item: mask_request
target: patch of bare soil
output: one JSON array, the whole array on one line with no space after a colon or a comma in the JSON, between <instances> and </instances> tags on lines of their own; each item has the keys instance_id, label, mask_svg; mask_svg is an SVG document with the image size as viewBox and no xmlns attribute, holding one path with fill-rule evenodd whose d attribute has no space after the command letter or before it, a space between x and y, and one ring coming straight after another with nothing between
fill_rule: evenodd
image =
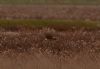
<instances>
[{"instance_id":1,"label":"patch of bare soil","mask_svg":"<svg viewBox=\"0 0 100 69\"><path fill-rule=\"evenodd\" d=\"M0 34L0 68L5 69L100 69L100 30L88 30L82 29L76 30L58 31L54 30L56 29L46 28L42 28L44 29L29 31L30 32L22 31L18 31L14 32L10 31L1 31Z\"/></svg>"},{"instance_id":2,"label":"patch of bare soil","mask_svg":"<svg viewBox=\"0 0 100 69\"><path fill-rule=\"evenodd\" d=\"M0 18L3 19L66 19L71 20L69 19L74 20L100 20L100 6L84 6L80 5L82 6L78 5L80 6L76 5L12 5L14 6L10 5L0 5Z\"/></svg>"}]
</instances>

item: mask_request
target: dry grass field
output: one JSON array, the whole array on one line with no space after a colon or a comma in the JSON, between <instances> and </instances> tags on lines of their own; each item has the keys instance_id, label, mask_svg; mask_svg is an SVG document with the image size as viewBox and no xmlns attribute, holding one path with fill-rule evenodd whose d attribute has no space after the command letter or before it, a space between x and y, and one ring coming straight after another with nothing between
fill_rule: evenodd
<instances>
[{"instance_id":1,"label":"dry grass field","mask_svg":"<svg viewBox=\"0 0 100 69\"><path fill-rule=\"evenodd\" d=\"M65 19L70 20L84 20L88 21L86 20L91 20L93 21L100 20L100 6L95 6L97 5L93 6L89 6L75 5L77 6L73 5L0 5L0 19L63 19L67 20Z\"/></svg>"},{"instance_id":2,"label":"dry grass field","mask_svg":"<svg viewBox=\"0 0 100 69\"><path fill-rule=\"evenodd\" d=\"M100 67L100 30L98 29L92 30L94 29L88 29L90 30L83 28L75 29L72 28L61 31L62 30L57 30L52 28L46 27L42 27L44 28L38 29L35 28L34 30L28 29L29 30L25 29L19 31L17 30L12 31L11 29L7 30L2 28L0 30L0 68L5 69L34 69L32 68L37 69L74 69L99 69Z\"/></svg>"},{"instance_id":3,"label":"dry grass field","mask_svg":"<svg viewBox=\"0 0 100 69\"><path fill-rule=\"evenodd\" d=\"M77 6L71 5L24 5L0 5L0 69L100 69L100 7L99 9L100 6L83 6L75 5Z\"/></svg>"}]
</instances>

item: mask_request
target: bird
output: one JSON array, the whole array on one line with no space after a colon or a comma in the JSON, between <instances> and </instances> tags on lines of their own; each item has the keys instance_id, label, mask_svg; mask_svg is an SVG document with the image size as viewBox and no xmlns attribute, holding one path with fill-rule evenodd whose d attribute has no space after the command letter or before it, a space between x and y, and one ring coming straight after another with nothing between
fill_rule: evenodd
<instances>
[{"instance_id":1,"label":"bird","mask_svg":"<svg viewBox=\"0 0 100 69\"><path fill-rule=\"evenodd\" d=\"M56 37L49 33L46 33L45 36L45 40L56 40Z\"/></svg>"}]
</instances>

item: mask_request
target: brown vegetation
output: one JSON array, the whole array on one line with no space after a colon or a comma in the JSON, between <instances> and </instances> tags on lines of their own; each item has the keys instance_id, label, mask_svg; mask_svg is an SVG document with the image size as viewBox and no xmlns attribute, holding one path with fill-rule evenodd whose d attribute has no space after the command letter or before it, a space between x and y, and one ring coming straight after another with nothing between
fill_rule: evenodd
<instances>
[{"instance_id":1,"label":"brown vegetation","mask_svg":"<svg viewBox=\"0 0 100 69\"><path fill-rule=\"evenodd\" d=\"M70 29L72 28L62 31L56 30L52 28L33 29L24 29L24 28L20 30L16 30L16 32L14 28L14 31L10 29L9 30L1 28L0 31L0 68L5 69L25 69L61 69L82 69L80 68L89 69L98 69L100 68L99 63L100 65L100 31L99 29L95 30L88 30L83 28L77 29Z\"/></svg>"},{"instance_id":2,"label":"brown vegetation","mask_svg":"<svg viewBox=\"0 0 100 69\"><path fill-rule=\"evenodd\" d=\"M89 31L84 29L76 30L70 30L59 32L61 31L57 31L53 29L47 28L45 28L41 30L28 31L30 32L26 31L21 32L23 31L16 32L6 31L7 32L1 31L0 34L0 53L4 55L8 55L7 54L11 56L12 55L10 54L15 52L15 54L22 53L28 53L33 54L37 52L39 53L40 52L46 55L48 55L63 57L67 59L68 57L70 58L75 56L79 54L86 53L88 53L91 57L91 54L97 56L99 56L100 52L100 31L98 30L93 31ZM51 37L53 38L48 39L47 40L47 36ZM97 55L94 54L99 54ZM53 39L54 38L56 39Z\"/></svg>"},{"instance_id":3,"label":"brown vegetation","mask_svg":"<svg viewBox=\"0 0 100 69\"><path fill-rule=\"evenodd\" d=\"M30 5L24 6L26 5L20 5L16 6L15 4L15 6L7 5L3 6L5 5L0 5L0 19L66 19L71 20L69 19L76 20L100 20L100 10L99 6L82 6L66 5Z\"/></svg>"},{"instance_id":4,"label":"brown vegetation","mask_svg":"<svg viewBox=\"0 0 100 69\"><path fill-rule=\"evenodd\" d=\"M5 69L49 69L93 69L100 69L100 29L91 29L79 27L68 27L60 25L51 25L47 27L49 28L41 28L43 27L35 28L31 27L15 26L1 26L0 29L0 68ZM100 20L100 10L99 6L68 6L64 5L60 6L59 5L55 6L46 6L48 5L42 6L38 6L36 5L32 6L27 5L29 6L4 6L0 5L0 19L64 19L83 20ZM64 59L64 63L63 61Z\"/></svg>"}]
</instances>

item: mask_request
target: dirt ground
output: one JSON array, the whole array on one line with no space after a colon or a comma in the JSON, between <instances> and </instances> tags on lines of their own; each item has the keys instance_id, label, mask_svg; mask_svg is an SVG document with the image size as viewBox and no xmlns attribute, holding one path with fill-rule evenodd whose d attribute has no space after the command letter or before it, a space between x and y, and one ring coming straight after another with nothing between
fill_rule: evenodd
<instances>
[{"instance_id":1,"label":"dirt ground","mask_svg":"<svg viewBox=\"0 0 100 69\"><path fill-rule=\"evenodd\" d=\"M1 30L0 33L0 68L3 69L100 69L100 30L88 30L82 29L76 30L58 31L54 29L48 28L43 28L43 29L31 31L7 31Z\"/></svg>"},{"instance_id":2,"label":"dirt ground","mask_svg":"<svg viewBox=\"0 0 100 69\"><path fill-rule=\"evenodd\" d=\"M18 18L23 19L66 19L71 20L69 19L78 20L100 20L100 6L96 5L98 6L94 5L96 6L85 6L79 5L81 6L75 5L0 5L0 18L3 19L20 19Z\"/></svg>"}]
</instances>

